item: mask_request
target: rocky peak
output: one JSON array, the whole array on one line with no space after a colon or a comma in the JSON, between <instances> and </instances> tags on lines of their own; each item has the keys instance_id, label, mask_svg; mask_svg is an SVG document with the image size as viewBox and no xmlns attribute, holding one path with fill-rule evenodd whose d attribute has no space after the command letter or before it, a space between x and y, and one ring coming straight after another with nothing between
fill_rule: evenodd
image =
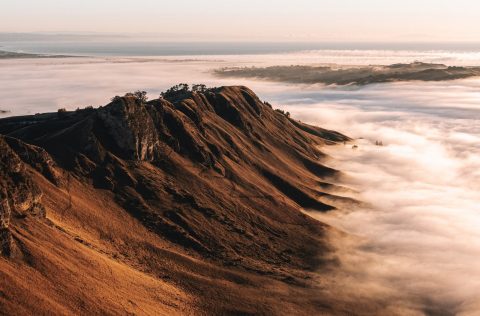
<instances>
[{"instance_id":1,"label":"rocky peak","mask_svg":"<svg viewBox=\"0 0 480 316\"><path fill-rule=\"evenodd\" d=\"M139 102L133 97L124 97L114 101L105 107L98 110L97 114L99 118L104 126L106 131L114 141L116 145L129 159L138 160L154 160L159 143L159 138L155 124L145 105Z\"/></svg>"},{"instance_id":2,"label":"rocky peak","mask_svg":"<svg viewBox=\"0 0 480 316\"><path fill-rule=\"evenodd\" d=\"M120 151L123 157L134 160L149 161L154 161L161 158L169 146L175 151L188 156L192 159L207 165L214 165L214 154L211 152L205 131L204 120L205 116L215 114L247 134L251 134L252 128L251 120L259 120L264 105L252 91L244 87L226 87L204 92L194 92L189 94L184 98L159 99L148 102L142 102L132 96L128 96L116 98L108 105L98 110L96 114L109 137Z\"/></svg>"}]
</instances>

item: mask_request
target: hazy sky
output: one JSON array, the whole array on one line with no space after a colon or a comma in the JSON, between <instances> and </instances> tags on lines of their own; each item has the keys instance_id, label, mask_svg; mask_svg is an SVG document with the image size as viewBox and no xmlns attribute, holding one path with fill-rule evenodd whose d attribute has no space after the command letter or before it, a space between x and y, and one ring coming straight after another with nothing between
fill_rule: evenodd
<instances>
[{"instance_id":1,"label":"hazy sky","mask_svg":"<svg viewBox=\"0 0 480 316\"><path fill-rule=\"evenodd\" d=\"M152 0L0 0L0 32L35 32L39 31L60 32L83 32L152 33L187 39L212 40L291 40L308 41L313 40L366 41L477 41L480 37L480 1L476 0L264 0L239 0L235 1L223 0L175 0L168 1Z\"/></svg>"}]
</instances>

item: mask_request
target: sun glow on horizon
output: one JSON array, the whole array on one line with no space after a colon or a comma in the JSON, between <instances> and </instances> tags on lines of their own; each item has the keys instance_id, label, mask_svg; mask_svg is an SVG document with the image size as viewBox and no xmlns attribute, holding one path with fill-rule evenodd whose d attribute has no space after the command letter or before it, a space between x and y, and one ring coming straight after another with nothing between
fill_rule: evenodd
<instances>
[{"instance_id":1,"label":"sun glow on horizon","mask_svg":"<svg viewBox=\"0 0 480 316\"><path fill-rule=\"evenodd\" d=\"M65 32L101 32L141 34L157 34L167 38L176 38L212 40L223 40L340 41L390 41L394 42L411 41L477 41L480 36L480 29L478 23L479 2L471 0L450 1L446 0L424 0L420 1L408 0L398 2L374 0L301 0L294 2L286 0L275 0L259 1L247 0L233 4L227 1L212 0L199 3L193 0L164 1L142 0L133 2L122 0L118 1L108 0L99 1L89 0L82 1L60 0L37 1L31 0L18 0L14 2L3 2L0 6L0 32L35 32L42 31Z\"/></svg>"}]
</instances>

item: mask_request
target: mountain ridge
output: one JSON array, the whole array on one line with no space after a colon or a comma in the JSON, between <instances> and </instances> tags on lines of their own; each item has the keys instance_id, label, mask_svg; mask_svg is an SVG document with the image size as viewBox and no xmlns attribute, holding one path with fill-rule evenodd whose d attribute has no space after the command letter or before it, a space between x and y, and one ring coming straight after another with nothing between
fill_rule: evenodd
<instances>
[{"instance_id":1,"label":"mountain ridge","mask_svg":"<svg viewBox=\"0 0 480 316\"><path fill-rule=\"evenodd\" d=\"M350 140L342 134L306 125L272 109L269 104L260 100L250 89L241 86L216 88L197 91L181 90L166 98L148 101L132 94L114 98L110 104L100 108L2 119L0 123L0 145L3 150L0 167L4 177L1 209L3 254L23 269L29 266L42 274L47 285L55 278L45 264L38 266L37 262L49 262L58 269L69 267L77 274L77 285L104 289L83 274L74 259L81 255L94 264L106 259L113 275L117 269L128 269L128 278L157 284L165 293L163 298L143 300L135 296L131 305L125 293L114 303L114 292L103 290L89 298L71 293L66 283L58 286L70 299L85 302L75 307L58 295L53 302L44 300L35 287L32 291L42 309L54 304L71 313L101 310L110 315L127 309L140 314L151 314L153 310L190 314L205 313L282 313L283 308L302 314L328 309L311 303L313 293L305 296L305 289L311 288L311 274L336 262L326 238L327 226L304 214L303 209L321 212L333 210L337 199L341 204L342 198L323 191L319 183L336 178L340 172L321 164L325 157L319 147ZM269 297L256 292L267 279L271 287L263 290L274 295ZM15 300L2 298L0 304L8 310ZM105 294L107 302L94 304L91 299ZM56 246L39 253L34 249L59 242ZM67 258L63 263L55 259L58 252L65 253ZM4 278L20 281L7 272L2 272ZM110 279L110 284L121 287L125 284ZM304 294L288 298L292 291ZM142 313L139 304L152 311ZM221 301L214 300L215 295L225 296ZM46 230L50 233L39 237L39 232ZM178 301L171 298L180 292Z\"/></svg>"}]
</instances>

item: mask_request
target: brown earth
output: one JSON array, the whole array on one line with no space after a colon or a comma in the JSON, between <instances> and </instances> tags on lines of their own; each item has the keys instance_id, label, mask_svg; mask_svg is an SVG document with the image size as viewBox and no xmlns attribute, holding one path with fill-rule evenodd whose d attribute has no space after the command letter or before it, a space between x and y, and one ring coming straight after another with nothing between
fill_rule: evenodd
<instances>
[{"instance_id":1,"label":"brown earth","mask_svg":"<svg viewBox=\"0 0 480 316\"><path fill-rule=\"evenodd\" d=\"M325 157L319 147L350 140L346 136L296 121L273 109L246 87L223 87L197 92L187 92L147 102L133 96L117 97L109 104L100 108L0 119L0 239L1 243L0 274L0 312L6 315L127 315L246 315L250 314L283 315L349 314L350 310L339 297L332 297L327 285L319 278L318 271L327 272L338 264L326 235L330 228L306 215L303 210L322 212L333 210L336 202L343 203L346 199L332 195L333 181L339 172L321 164Z\"/></svg>"}]
</instances>

